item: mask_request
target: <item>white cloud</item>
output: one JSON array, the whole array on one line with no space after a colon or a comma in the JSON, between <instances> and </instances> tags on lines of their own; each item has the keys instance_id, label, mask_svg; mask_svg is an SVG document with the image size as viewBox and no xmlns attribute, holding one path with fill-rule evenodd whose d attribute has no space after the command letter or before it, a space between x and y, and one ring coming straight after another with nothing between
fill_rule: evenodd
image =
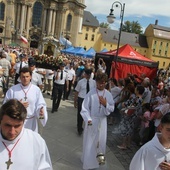
<instances>
[{"instance_id":1,"label":"white cloud","mask_svg":"<svg viewBox=\"0 0 170 170\"><path fill-rule=\"evenodd\" d=\"M169 11L170 7L170 0L162 0L164 1L156 0L142 0L144 1L138 0L122 0L119 2L124 3L125 3L125 15L128 16L126 17L135 15L140 17L141 16L149 16L158 15L170 17ZM115 1L111 0L86 0L85 5L86 3L87 8L86 9L95 15L96 14L103 14L107 16L109 13L110 9L112 5Z\"/></svg>"}]
</instances>

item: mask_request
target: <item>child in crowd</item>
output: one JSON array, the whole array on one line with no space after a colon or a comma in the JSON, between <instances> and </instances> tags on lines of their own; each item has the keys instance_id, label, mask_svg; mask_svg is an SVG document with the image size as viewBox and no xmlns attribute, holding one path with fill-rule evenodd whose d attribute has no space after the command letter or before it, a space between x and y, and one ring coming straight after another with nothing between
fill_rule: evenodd
<instances>
[{"instance_id":1,"label":"child in crowd","mask_svg":"<svg viewBox=\"0 0 170 170\"><path fill-rule=\"evenodd\" d=\"M150 103L145 103L143 106L143 110L144 114L140 116L141 121L141 125L139 133L140 137L140 145L142 145L148 141L149 129L149 123L151 114L150 107Z\"/></svg>"},{"instance_id":2,"label":"child in crowd","mask_svg":"<svg viewBox=\"0 0 170 170\"><path fill-rule=\"evenodd\" d=\"M152 89L151 101L150 102L152 110L156 110L154 109L156 108L162 104L162 99L160 95L160 90L159 89L155 87L155 88Z\"/></svg>"}]
</instances>

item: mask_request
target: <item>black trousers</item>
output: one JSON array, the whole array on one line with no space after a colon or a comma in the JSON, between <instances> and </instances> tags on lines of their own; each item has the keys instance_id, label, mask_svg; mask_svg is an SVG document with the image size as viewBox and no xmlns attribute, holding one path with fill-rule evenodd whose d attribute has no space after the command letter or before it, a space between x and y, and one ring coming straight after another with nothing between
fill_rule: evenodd
<instances>
[{"instance_id":1,"label":"black trousers","mask_svg":"<svg viewBox=\"0 0 170 170\"><path fill-rule=\"evenodd\" d=\"M15 85L19 83L18 80L19 76L20 75L16 73L15 76L14 85L15 83Z\"/></svg>"},{"instance_id":2,"label":"black trousers","mask_svg":"<svg viewBox=\"0 0 170 170\"><path fill-rule=\"evenodd\" d=\"M64 84L62 85L54 83L53 88L53 94L52 98L53 96L52 108L53 112L55 110L58 110L62 96L64 89Z\"/></svg>"},{"instance_id":3,"label":"black trousers","mask_svg":"<svg viewBox=\"0 0 170 170\"><path fill-rule=\"evenodd\" d=\"M68 99L69 96L71 91L72 84L72 80L67 80L69 81L69 85L68 90L67 92L67 86L65 82L64 89L63 99Z\"/></svg>"},{"instance_id":4,"label":"black trousers","mask_svg":"<svg viewBox=\"0 0 170 170\"><path fill-rule=\"evenodd\" d=\"M85 98L82 98L78 97L77 110L77 128L78 132L82 132L83 130L82 126L83 124L83 119L80 113L82 108L82 103L84 99Z\"/></svg>"}]
</instances>

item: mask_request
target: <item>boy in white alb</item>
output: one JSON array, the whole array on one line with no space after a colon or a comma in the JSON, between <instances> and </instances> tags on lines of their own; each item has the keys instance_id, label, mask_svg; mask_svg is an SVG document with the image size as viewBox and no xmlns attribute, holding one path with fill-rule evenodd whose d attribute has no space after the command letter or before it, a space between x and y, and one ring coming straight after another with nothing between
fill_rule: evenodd
<instances>
[{"instance_id":1,"label":"boy in white alb","mask_svg":"<svg viewBox=\"0 0 170 170\"><path fill-rule=\"evenodd\" d=\"M38 118L43 126L45 126L48 119L47 111L46 107L46 103L44 99L41 91L39 87L35 85L30 82L32 73L29 68L25 67L21 69L20 74L21 83L18 84L13 86L7 91L4 101L4 103L10 99L18 99L24 105L27 110L27 115L24 126L25 126L25 128L31 129L34 131L38 132L38 125L37 118Z\"/></svg>"},{"instance_id":2,"label":"boy in white alb","mask_svg":"<svg viewBox=\"0 0 170 170\"><path fill-rule=\"evenodd\" d=\"M162 117L161 122L161 133L156 133L152 140L147 143L140 148L136 153L133 158L130 164L130 170L169 170L170 168L170 112L169 112Z\"/></svg>"}]
</instances>

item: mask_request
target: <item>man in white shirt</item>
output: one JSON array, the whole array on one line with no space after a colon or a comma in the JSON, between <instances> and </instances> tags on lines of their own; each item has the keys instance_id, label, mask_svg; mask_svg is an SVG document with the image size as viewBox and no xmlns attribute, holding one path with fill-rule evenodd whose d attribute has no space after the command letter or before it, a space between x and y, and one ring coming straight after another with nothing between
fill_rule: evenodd
<instances>
[{"instance_id":1,"label":"man in white shirt","mask_svg":"<svg viewBox=\"0 0 170 170\"><path fill-rule=\"evenodd\" d=\"M4 88L4 93L6 93L7 89L8 91L9 79L9 71L11 68L11 63L7 60L6 56L7 58L7 54L3 52L2 51L2 55L0 57L0 67L1 65L4 70L3 75L5 79Z\"/></svg>"},{"instance_id":2,"label":"man in white shirt","mask_svg":"<svg viewBox=\"0 0 170 170\"><path fill-rule=\"evenodd\" d=\"M69 83L68 92L65 88L63 97L64 101L66 99L67 101L70 94L72 85L74 85L75 80L76 76L75 71L73 68L74 64L73 66L73 63L70 63L70 68L66 70L68 74L68 81Z\"/></svg>"},{"instance_id":3,"label":"man in white shirt","mask_svg":"<svg viewBox=\"0 0 170 170\"><path fill-rule=\"evenodd\" d=\"M29 67L32 72L32 74L31 83L38 86L41 90L43 86L42 80L40 74L37 73L36 65L36 61L32 58L29 58L28 63Z\"/></svg>"},{"instance_id":4,"label":"man in white shirt","mask_svg":"<svg viewBox=\"0 0 170 170\"><path fill-rule=\"evenodd\" d=\"M44 94L47 90L47 94L50 95L51 95L53 82L54 72L53 70L47 69L46 68L46 72L44 84L44 88L43 92Z\"/></svg>"},{"instance_id":5,"label":"man in white shirt","mask_svg":"<svg viewBox=\"0 0 170 170\"><path fill-rule=\"evenodd\" d=\"M14 67L15 75L15 80L14 84L18 84L19 82L18 81L20 69L24 67L28 67L28 65L25 61L26 55L24 54L20 54L19 57L20 61L16 63L15 63Z\"/></svg>"},{"instance_id":6,"label":"man in white shirt","mask_svg":"<svg viewBox=\"0 0 170 170\"><path fill-rule=\"evenodd\" d=\"M25 108L21 102L16 99L10 99L4 104L2 106L0 110L0 145L1 154L0 165L0 169L3 170L7 169L16 170L53 170L50 157L48 149L44 140L38 133L31 131L33 130L25 129L24 126L24 122L26 118L27 114L27 112Z\"/></svg>"},{"instance_id":7,"label":"man in white shirt","mask_svg":"<svg viewBox=\"0 0 170 170\"><path fill-rule=\"evenodd\" d=\"M66 80L66 90L68 90L68 76L67 72L64 71L65 64L63 63L60 64L60 69L58 69L58 70L54 72L54 78L55 76L54 83L52 93L52 100L53 100L52 104L52 108L51 113L54 113L54 111L58 111L58 110L62 96L64 89L64 85Z\"/></svg>"},{"instance_id":8,"label":"man in white shirt","mask_svg":"<svg viewBox=\"0 0 170 170\"><path fill-rule=\"evenodd\" d=\"M90 79L92 71L92 69L88 68L86 68L85 71L84 78L78 81L78 82L75 89L74 103L74 107L77 108L77 130L79 135L81 135L83 131L83 119L80 113L80 112L82 108L82 104L85 97L88 92L89 91L94 88L96 87L96 82L92 79ZM87 85L89 82L89 89L87 89Z\"/></svg>"}]
</instances>

